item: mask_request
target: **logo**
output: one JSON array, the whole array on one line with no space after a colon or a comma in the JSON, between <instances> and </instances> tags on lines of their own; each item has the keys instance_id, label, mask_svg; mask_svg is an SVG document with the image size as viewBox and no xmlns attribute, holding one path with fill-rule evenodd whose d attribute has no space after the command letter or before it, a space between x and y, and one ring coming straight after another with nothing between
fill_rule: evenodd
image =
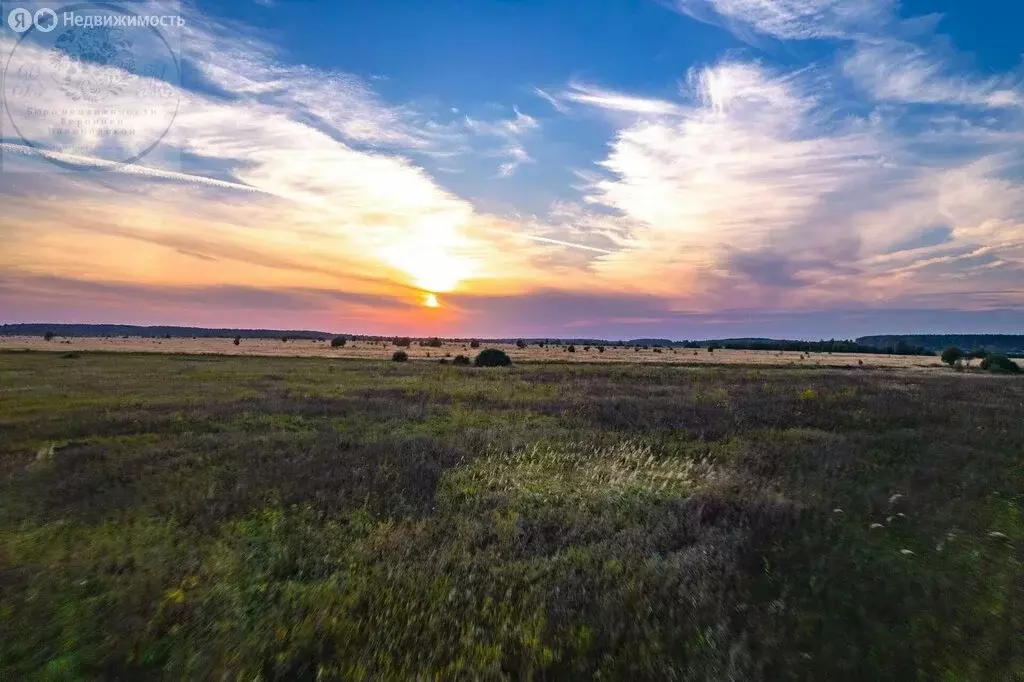
<instances>
[{"instance_id":1,"label":"logo","mask_svg":"<svg viewBox=\"0 0 1024 682\"><path fill-rule=\"evenodd\" d=\"M75 170L106 170L137 162L154 151L171 127L179 107L180 65L176 49L181 21L166 13L168 6L135 2L118 5L106 3L78 3L57 9L38 7L34 13L22 8L11 11L7 21L21 36L6 56L3 67L2 102L14 133L40 156L63 168ZM162 14L145 15L147 7Z\"/></svg>"},{"instance_id":2,"label":"logo","mask_svg":"<svg viewBox=\"0 0 1024 682\"><path fill-rule=\"evenodd\" d=\"M46 33L53 31L57 25L57 15L55 11L49 8L45 7L36 11L33 17L33 22L35 26L36 30Z\"/></svg>"},{"instance_id":3,"label":"logo","mask_svg":"<svg viewBox=\"0 0 1024 682\"><path fill-rule=\"evenodd\" d=\"M31 12L24 8L15 8L8 14L8 24L11 29L18 33L23 33L33 26L33 16Z\"/></svg>"}]
</instances>

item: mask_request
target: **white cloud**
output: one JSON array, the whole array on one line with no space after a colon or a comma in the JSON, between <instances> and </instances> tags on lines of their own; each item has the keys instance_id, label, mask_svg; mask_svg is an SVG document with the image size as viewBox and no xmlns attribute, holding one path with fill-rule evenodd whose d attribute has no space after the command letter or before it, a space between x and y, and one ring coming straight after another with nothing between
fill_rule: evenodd
<instances>
[{"instance_id":1,"label":"white cloud","mask_svg":"<svg viewBox=\"0 0 1024 682\"><path fill-rule=\"evenodd\" d=\"M540 125L536 118L522 112L517 107L513 107L514 117L510 119L500 119L492 121L477 120L469 117L465 119L466 127L471 131L482 136L499 138L503 141L503 145L500 149L490 152L492 155L504 157L506 161L500 165L498 172L499 177L507 177L513 174L522 164L535 162L525 149L521 140L524 136L539 129Z\"/></svg>"},{"instance_id":2,"label":"white cloud","mask_svg":"<svg viewBox=\"0 0 1024 682\"><path fill-rule=\"evenodd\" d=\"M1024 107L1024 93L1018 84L1004 77L978 78L969 74L953 73L939 54L896 39L858 44L849 57L842 64L844 73L878 101L917 104L941 104L991 108Z\"/></svg>"},{"instance_id":3,"label":"white cloud","mask_svg":"<svg viewBox=\"0 0 1024 682\"><path fill-rule=\"evenodd\" d=\"M625 289L655 291L688 310L770 307L830 306L845 302L875 302L926 291L927 283L945 275L928 268L906 269L912 263L935 257L933 253L955 247L977 256L977 248L993 247L991 262L958 261L968 275L952 289L967 293L981 281L1019 279L1020 226L1024 220L1023 183L1007 179L1008 159L950 167L921 151L911 133L903 133L880 117L859 118L842 115L835 102L822 99L821 74L807 71L783 75L755 63L728 62L690 74L693 105L683 108L678 117L633 121L620 128L607 156L600 164L610 175L590 181L586 198L591 204L612 209L631 226L621 248L596 260L591 267L604 282L615 281ZM891 246L937 224L949 225L952 242L899 255L908 260L902 267L878 258Z\"/></svg>"},{"instance_id":4,"label":"white cloud","mask_svg":"<svg viewBox=\"0 0 1024 682\"><path fill-rule=\"evenodd\" d=\"M742 37L749 28L759 33L781 39L806 39L845 38L871 31L888 20L897 5L896 0L677 0L675 7L683 14L708 23L722 23Z\"/></svg>"},{"instance_id":5,"label":"white cloud","mask_svg":"<svg viewBox=\"0 0 1024 682\"><path fill-rule=\"evenodd\" d=\"M682 110L680 106L670 101L632 96L586 84L578 83L570 83L569 88L560 94L562 99L579 103L603 109L634 114L671 116L680 114Z\"/></svg>"}]
</instances>

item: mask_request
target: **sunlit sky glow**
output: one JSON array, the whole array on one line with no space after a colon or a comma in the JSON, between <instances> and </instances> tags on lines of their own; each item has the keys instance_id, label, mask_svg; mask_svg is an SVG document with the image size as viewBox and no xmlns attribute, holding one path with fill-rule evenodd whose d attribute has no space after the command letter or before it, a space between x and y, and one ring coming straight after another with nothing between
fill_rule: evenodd
<instances>
[{"instance_id":1,"label":"sunlit sky glow","mask_svg":"<svg viewBox=\"0 0 1024 682\"><path fill-rule=\"evenodd\" d=\"M845 337L863 334L964 331L1020 334L1024 328L1024 45L1024 6L1012 0L684 0L305 3L239 0L167 6L186 17L180 40L181 80L171 86L180 107L160 145L135 164L104 172L60 170L25 144L49 147L46 129L14 131L4 120L0 182L0 322L103 322L306 329L379 334L701 338L734 336ZM103 157L104 138L82 136L75 158ZM23 43L18 59L52 70L50 54ZM6 60L18 38L5 28L0 46Z\"/></svg>"}]
</instances>

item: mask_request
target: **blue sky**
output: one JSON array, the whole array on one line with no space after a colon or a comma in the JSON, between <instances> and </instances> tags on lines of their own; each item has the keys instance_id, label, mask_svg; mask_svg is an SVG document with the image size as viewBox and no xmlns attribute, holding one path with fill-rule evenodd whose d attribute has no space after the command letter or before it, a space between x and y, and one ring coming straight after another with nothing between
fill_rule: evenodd
<instances>
[{"instance_id":1,"label":"blue sky","mask_svg":"<svg viewBox=\"0 0 1024 682\"><path fill-rule=\"evenodd\" d=\"M944 0L684 0L617 2L315 2L237 1L158 5L186 22L170 39L182 76L163 79L176 106L160 143L132 165L58 174L52 161L115 161L130 143L101 135L58 138L18 108L27 102L10 91L3 135L4 254L0 255L0 315L7 321L90 321L300 327L356 332L685 338L756 335L826 337L889 332L1021 332L1024 322L1024 5L1007 0L979 3ZM4 32L5 60L56 69L45 36ZM92 63L83 68L101 83L154 57L158 48L136 39L132 64ZM53 74L39 101L61 103L62 72ZM122 103L146 103L152 88L113 94ZM152 136L162 125L158 115L135 125Z\"/></svg>"}]
</instances>

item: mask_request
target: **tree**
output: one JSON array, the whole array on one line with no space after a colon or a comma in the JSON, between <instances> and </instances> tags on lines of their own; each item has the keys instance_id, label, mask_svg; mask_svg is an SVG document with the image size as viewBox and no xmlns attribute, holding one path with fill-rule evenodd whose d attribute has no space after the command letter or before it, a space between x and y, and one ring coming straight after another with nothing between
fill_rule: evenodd
<instances>
[{"instance_id":1,"label":"tree","mask_svg":"<svg viewBox=\"0 0 1024 682\"><path fill-rule=\"evenodd\" d=\"M54 335L52 331L49 331L45 332L44 337L43 337L45 341L51 341L54 337Z\"/></svg>"},{"instance_id":2,"label":"tree","mask_svg":"<svg viewBox=\"0 0 1024 682\"><path fill-rule=\"evenodd\" d=\"M982 370L1004 373L1021 373L1021 367L1008 357L998 354L988 354L982 360L980 366Z\"/></svg>"},{"instance_id":3,"label":"tree","mask_svg":"<svg viewBox=\"0 0 1024 682\"><path fill-rule=\"evenodd\" d=\"M957 364L964 357L964 353L956 346L950 346L943 351L941 355L941 361L946 364L950 365L951 367Z\"/></svg>"},{"instance_id":4,"label":"tree","mask_svg":"<svg viewBox=\"0 0 1024 682\"><path fill-rule=\"evenodd\" d=\"M520 339L516 341L516 345L518 349L523 349L528 345L521 339Z\"/></svg>"},{"instance_id":5,"label":"tree","mask_svg":"<svg viewBox=\"0 0 1024 682\"><path fill-rule=\"evenodd\" d=\"M442 341L436 337L426 341L421 345L428 347L442 347Z\"/></svg>"},{"instance_id":6,"label":"tree","mask_svg":"<svg viewBox=\"0 0 1024 682\"><path fill-rule=\"evenodd\" d=\"M395 338L393 342L395 346L402 347L409 347L411 344L411 340L407 337L399 337Z\"/></svg>"},{"instance_id":7,"label":"tree","mask_svg":"<svg viewBox=\"0 0 1024 682\"><path fill-rule=\"evenodd\" d=\"M343 347L347 344L347 339L343 336L334 337L331 341L331 348L337 348Z\"/></svg>"},{"instance_id":8,"label":"tree","mask_svg":"<svg viewBox=\"0 0 1024 682\"><path fill-rule=\"evenodd\" d=\"M489 348L480 352L476 357L474 363L478 367L497 367L510 365L512 361L507 354L499 349Z\"/></svg>"},{"instance_id":9,"label":"tree","mask_svg":"<svg viewBox=\"0 0 1024 682\"><path fill-rule=\"evenodd\" d=\"M404 351L399 350L394 352L392 356L392 361L397 362L404 362L408 360L408 354Z\"/></svg>"},{"instance_id":10,"label":"tree","mask_svg":"<svg viewBox=\"0 0 1024 682\"><path fill-rule=\"evenodd\" d=\"M479 348L480 344L479 340L473 339L470 343L470 348L474 349Z\"/></svg>"},{"instance_id":11,"label":"tree","mask_svg":"<svg viewBox=\"0 0 1024 682\"><path fill-rule=\"evenodd\" d=\"M241 336L237 336L233 338L233 343L235 346L239 346L241 341Z\"/></svg>"}]
</instances>

